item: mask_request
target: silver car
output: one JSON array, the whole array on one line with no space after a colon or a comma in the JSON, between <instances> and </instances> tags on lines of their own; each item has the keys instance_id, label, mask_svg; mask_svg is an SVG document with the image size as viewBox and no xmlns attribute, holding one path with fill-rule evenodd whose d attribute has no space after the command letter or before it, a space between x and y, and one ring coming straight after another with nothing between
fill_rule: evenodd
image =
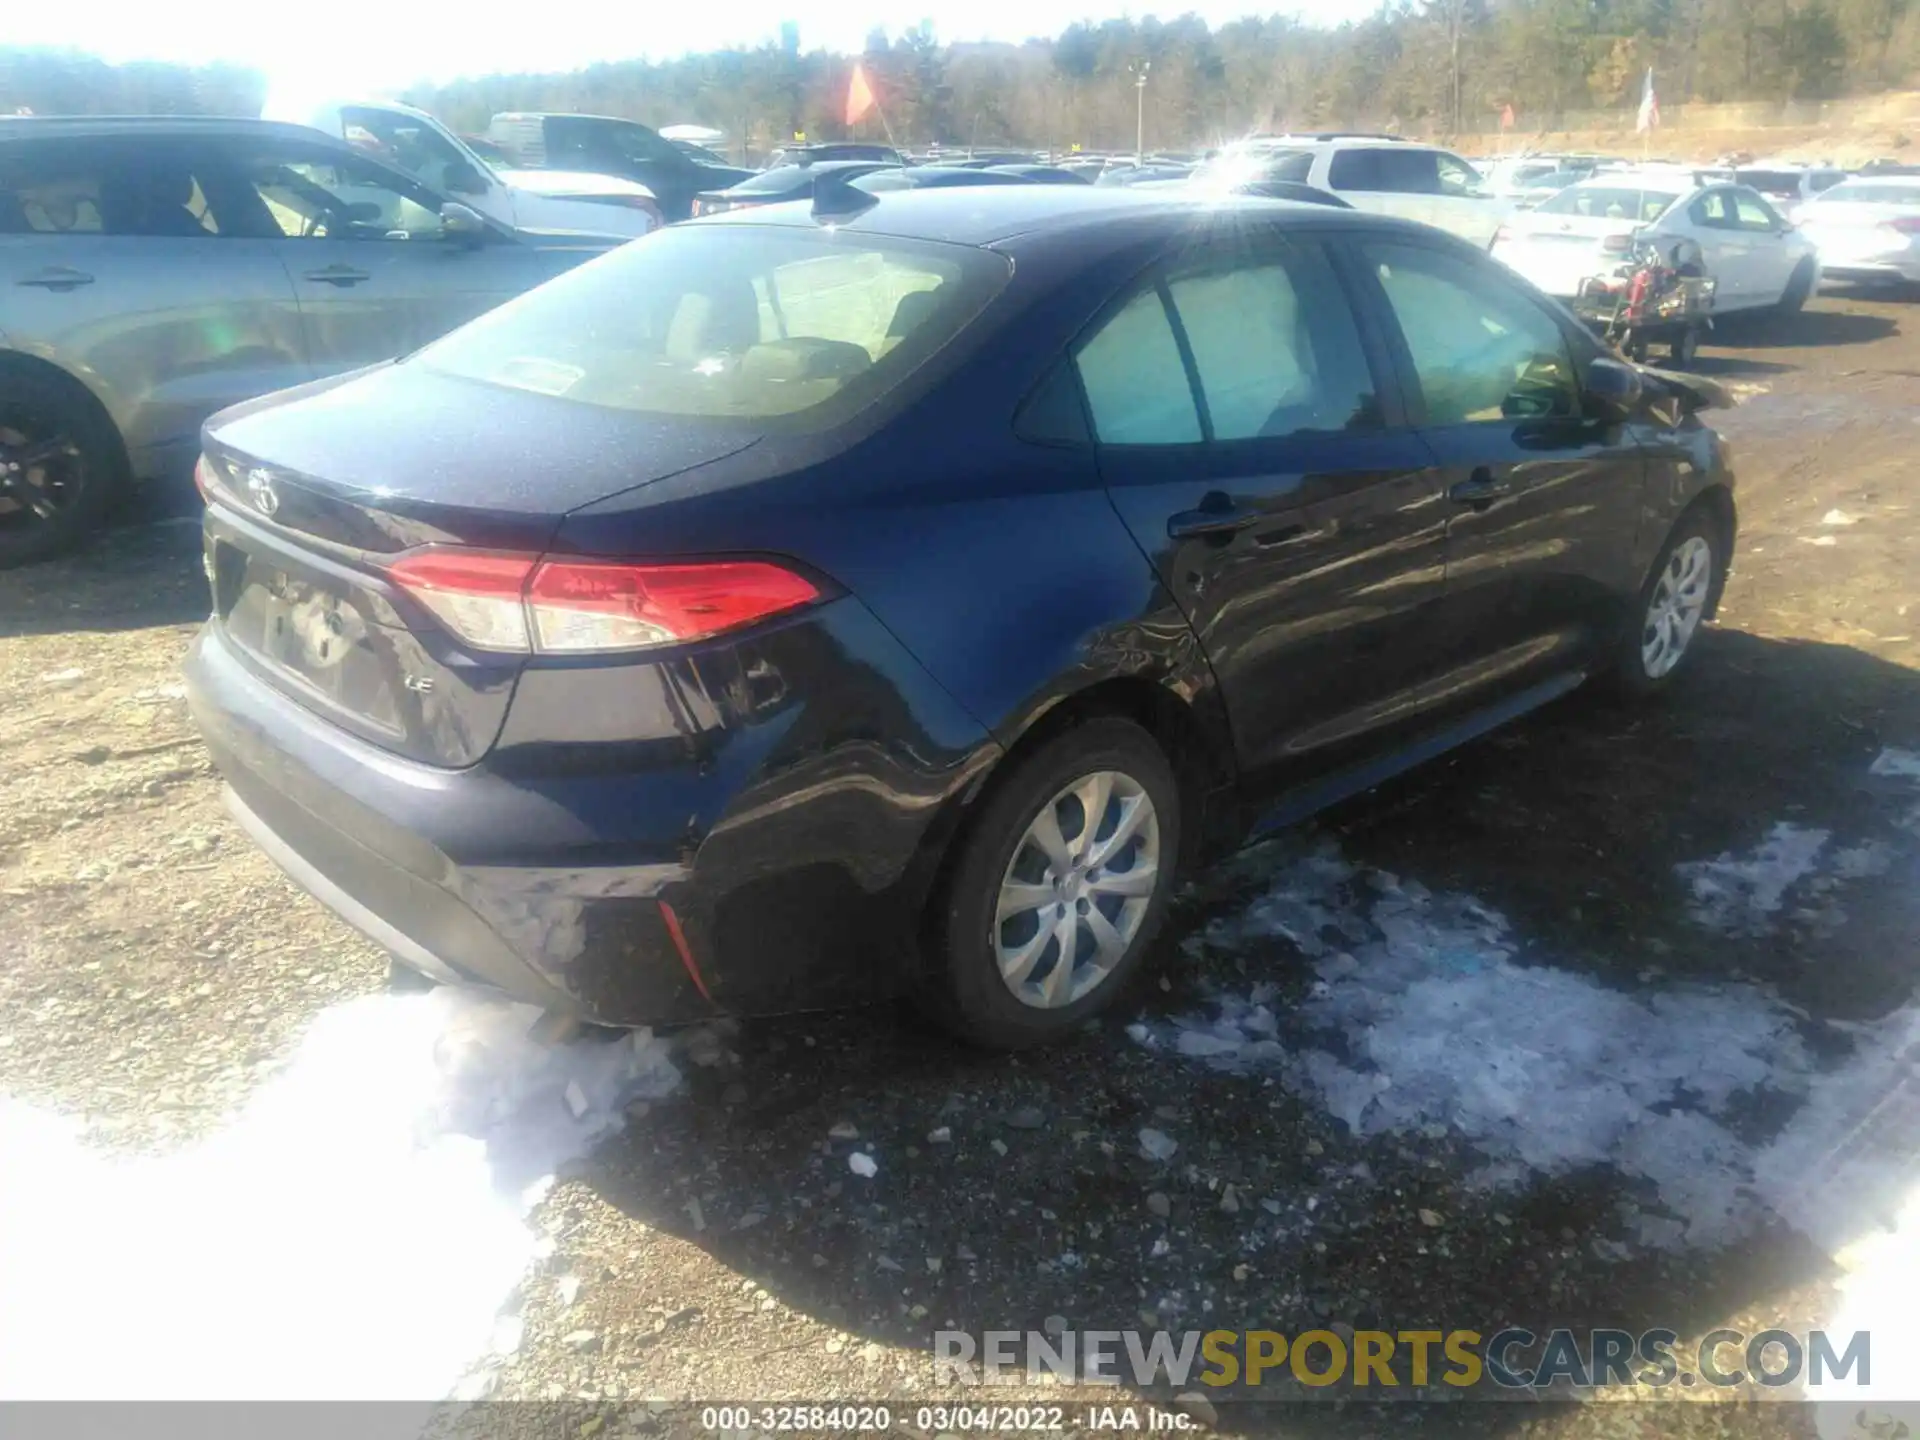
<instances>
[{"instance_id":1,"label":"silver car","mask_svg":"<svg viewBox=\"0 0 1920 1440\"><path fill-rule=\"evenodd\" d=\"M0 567L54 554L90 529L129 480L182 476L193 466L201 421L220 408L263 393L395 357L621 241L619 236L535 234L508 230L343 143L305 127L235 119L0 119Z\"/></svg>"},{"instance_id":2,"label":"silver car","mask_svg":"<svg viewBox=\"0 0 1920 1440\"><path fill-rule=\"evenodd\" d=\"M1826 279L1900 285L1920 284L1920 176L1861 176L1829 189L1800 209L1799 231L1817 246Z\"/></svg>"}]
</instances>

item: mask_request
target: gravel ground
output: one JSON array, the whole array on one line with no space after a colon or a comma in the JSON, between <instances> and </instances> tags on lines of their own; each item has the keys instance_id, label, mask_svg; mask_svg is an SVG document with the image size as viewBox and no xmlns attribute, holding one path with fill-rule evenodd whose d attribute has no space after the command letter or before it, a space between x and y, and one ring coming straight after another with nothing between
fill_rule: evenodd
<instances>
[{"instance_id":1,"label":"gravel ground","mask_svg":"<svg viewBox=\"0 0 1920 1440\"><path fill-rule=\"evenodd\" d=\"M683 1085L596 1129L532 1204L532 1271L502 1302L513 1319L472 1393L564 1402L891 1399L898 1419L930 1397L934 1329L1470 1328L1664 1325L1693 1340L1714 1327L1807 1329L1835 1312L1842 1210L1821 1185L1848 1160L1797 1115L1845 1111L1870 1091L1850 1079L1912 1001L1920 784L1900 767L1920 746L1920 616L1908 617L1920 521L1909 461L1920 432L1920 309L1842 293L1770 332L1732 332L1701 363L1744 397L1724 420L1741 472L1742 542L1723 615L1681 691L1653 710L1618 710L1581 694L1200 878L1180 904L1137 1004L1060 1050L1014 1058L966 1052L891 1009L706 1030L675 1043ZM0 1096L70 1118L99 1151L167 1157L216 1135L287 1063L314 1017L384 988L382 957L280 878L228 821L178 691L177 665L204 605L191 526L124 527L80 557L0 578ZM1808 1412L1785 1405L1252 1405L1230 1390L1204 1419L1226 1432L1301 1434L1810 1435ZM1905 1164L1920 1138L1905 1121L1855 1143ZM540 1412L572 1433L617 1432L585 1410ZM1397 970L1409 946L1440 968L1414 986ZM1515 1071L1475 1065L1490 1045L1527 1052ZM1426 1051L1368 1054L1380 1034L1411 1035ZM1582 1107L1604 1090L1633 1122L1623 1127ZM1043 1400L1136 1396L1038 1386ZM432 1227L397 1194L394 1227Z\"/></svg>"}]
</instances>

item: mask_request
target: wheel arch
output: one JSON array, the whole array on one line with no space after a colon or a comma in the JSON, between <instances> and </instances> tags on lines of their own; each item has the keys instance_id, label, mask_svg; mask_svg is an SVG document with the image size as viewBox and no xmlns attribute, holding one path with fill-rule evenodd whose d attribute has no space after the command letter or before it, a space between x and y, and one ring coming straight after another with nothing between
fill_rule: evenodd
<instances>
[{"instance_id":1,"label":"wheel arch","mask_svg":"<svg viewBox=\"0 0 1920 1440\"><path fill-rule=\"evenodd\" d=\"M1231 817L1230 799L1237 775L1233 753L1222 725L1209 724L1200 705L1181 695L1171 684L1143 673L1104 677L1057 696L1031 715L966 796L963 813L946 835L937 864L931 870L924 896L931 900L942 894L984 804L1029 753L1093 718L1121 718L1139 725L1160 746L1179 784L1182 816L1181 867L1188 867L1202 859Z\"/></svg>"},{"instance_id":2,"label":"wheel arch","mask_svg":"<svg viewBox=\"0 0 1920 1440\"><path fill-rule=\"evenodd\" d=\"M1706 619L1715 618L1727 578L1731 572L1734 546L1737 534L1737 511L1730 488L1724 484L1712 483L1695 495L1676 518L1662 542L1662 551L1680 527L1704 513L1713 524L1717 545L1724 559L1716 575L1706 608Z\"/></svg>"}]
</instances>

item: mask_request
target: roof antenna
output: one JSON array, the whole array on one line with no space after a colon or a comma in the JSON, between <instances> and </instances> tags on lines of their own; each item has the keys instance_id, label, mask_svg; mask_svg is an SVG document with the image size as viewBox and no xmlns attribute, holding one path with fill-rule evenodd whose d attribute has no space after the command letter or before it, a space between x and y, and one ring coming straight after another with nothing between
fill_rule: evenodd
<instances>
[{"instance_id":1,"label":"roof antenna","mask_svg":"<svg viewBox=\"0 0 1920 1440\"><path fill-rule=\"evenodd\" d=\"M843 170L823 170L815 178L811 216L817 220L832 222L855 217L877 204L880 198L871 192L854 187Z\"/></svg>"}]
</instances>

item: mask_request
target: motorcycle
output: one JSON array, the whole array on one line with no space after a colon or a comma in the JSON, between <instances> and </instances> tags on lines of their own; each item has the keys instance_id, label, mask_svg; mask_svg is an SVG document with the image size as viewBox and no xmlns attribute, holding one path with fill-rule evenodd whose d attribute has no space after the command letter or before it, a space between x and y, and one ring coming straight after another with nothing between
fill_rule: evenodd
<instances>
[{"instance_id":1,"label":"motorcycle","mask_svg":"<svg viewBox=\"0 0 1920 1440\"><path fill-rule=\"evenodd\" d=\"M1666 344L1674 368L1686 368L1696 356L1701 334L1710 328L1716 282L1705 274L1703 255L1697 243L1687 239L1670 242L1635 237L1626 258L1610 273L1584 278L1574 304L1575 313L1627 359L1643 364L1653 343Z\"/></svg>"}]
</instances>

